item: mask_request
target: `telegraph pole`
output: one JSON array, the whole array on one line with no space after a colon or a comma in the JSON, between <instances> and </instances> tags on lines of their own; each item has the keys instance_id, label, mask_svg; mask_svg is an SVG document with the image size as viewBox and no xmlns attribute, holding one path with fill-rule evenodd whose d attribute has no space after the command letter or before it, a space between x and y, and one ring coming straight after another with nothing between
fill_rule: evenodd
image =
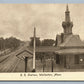
<instances>
[{"instance_id":1,"label":"telegraph pole","mask_svg":"<svg viewBox=\"0 0 84 84\"><path fill-rule=\"evenodd\" d=\"M34 37L33 50L33 68L32 72L35 72L35 53L36 41L36 28L34 26Z\"/></svg>"}]
</instances>

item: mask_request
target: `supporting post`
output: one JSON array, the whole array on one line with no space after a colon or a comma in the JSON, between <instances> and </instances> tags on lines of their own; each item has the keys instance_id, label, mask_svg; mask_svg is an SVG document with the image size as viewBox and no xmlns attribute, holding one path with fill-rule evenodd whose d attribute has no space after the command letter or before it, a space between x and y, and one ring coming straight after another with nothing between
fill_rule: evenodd
<instances>
[{"instance_id":1,"label":"supporting post","mask_svg":"<svg viewBox=\"0 0 84 84\"><path fill-rule=\"evenodd\" d=\"M43 71L44 73L45 66L43 63Z\"/></svg>"},{"instance_id":2,"label":"supporting post","mask_svg":"<svg viewBox=\"0 0 84 84\"><path fill-rule=\"evenodd\" d=\"M46 67L45 61L45 57L43 55L43 63L42 61L43 65L43 73L45 70L45 65Z\"/></svg>"},{"instance_id":3,"label":"supporting post","mask_svg":"<svg viewBox=\"0 0 84 84\"><path fill-rule=\"evenodd\" d=\"M33 47L34 45L33 52L33 68L32 72L35 72L35 49L36 45L35 47L36 43L36 28L34 28L34 43Z\"/></svg>"},{"instance_id":4,"label":"supporting post","mask_svg":"<svg viewBox=\"0 0 84 84\"><path fill-rule=\"evenodd\" d=\"M25 72L27 72L27 65L28 57L25 57Z\"/></svg>"},{"instance_id":5,"label":"supporting post","mask_svg":"<svg viewBox=\"0 0 84 84\"><path fill-rule=\"evenodd\" d=\"M51 70L53 73L53 61L52 59Z\"/></svg>"},{"instance_id":6,"label":"supporting post","mask_svg":"<svg viewBox=\"0 0 84 84\"><path fill-rule=\"evenodd\" d=\"M69 63L70 65L69 61L70 63L69 59L70 61L69 56L68 54L66 57L66 68L69 69L70 68Z\"/></svg>"}]
</instances>

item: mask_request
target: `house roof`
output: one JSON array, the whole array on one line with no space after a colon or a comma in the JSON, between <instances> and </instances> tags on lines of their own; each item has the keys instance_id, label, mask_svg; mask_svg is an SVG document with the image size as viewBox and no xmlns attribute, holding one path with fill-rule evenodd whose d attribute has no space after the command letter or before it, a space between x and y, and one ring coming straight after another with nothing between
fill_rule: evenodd
<instances>
[{"instance_id":1,"label":"house roof","mask_svg":"<svg viewBox=\"0 0 84 84\"><path fill-rule=\"evenodd\" d=\"M31 57L33 54L33 52L29 49L28 49L26 45L21 47L16 51L16 56L17 56L25 52L30 54Z\"/></svg>"},{"instance_id":2,"label":"house roof","mask_svg":"<svg viewBox=\"0 0 84 84\"><path fill-rule=\"evenodd\" d=\"M84 44L80 39L79 35L71 35L67 37L63 43L58 46L60 47L84 47Z\"/></svg>"}]
</instances>

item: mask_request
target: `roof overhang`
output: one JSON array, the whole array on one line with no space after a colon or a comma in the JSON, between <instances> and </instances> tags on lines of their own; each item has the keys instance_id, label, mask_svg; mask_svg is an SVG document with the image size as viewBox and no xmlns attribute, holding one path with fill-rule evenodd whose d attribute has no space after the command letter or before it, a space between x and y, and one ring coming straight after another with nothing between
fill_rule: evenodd
<instances>
[{"instance_id":1,"label":"roof overhang","mask_svg":"<svg viewBox=\"0 0 84 84\"><path fill-rule=\"evenodd\" d=\"M55 54L63 55L70 54L84 54L84 48L82 49L62 49L55 51Z\"/></svg>"}]
</instances>

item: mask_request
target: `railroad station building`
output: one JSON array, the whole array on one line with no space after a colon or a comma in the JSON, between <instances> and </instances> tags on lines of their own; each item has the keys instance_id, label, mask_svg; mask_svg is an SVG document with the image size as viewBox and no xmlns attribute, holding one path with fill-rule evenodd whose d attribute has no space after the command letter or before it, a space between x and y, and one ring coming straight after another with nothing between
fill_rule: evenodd
<instances>
[{"instance_id":1,"label":"railroad station building","mask_svg":"<svg viewBox=\"0 0 84 84\"><path fill-rule=\"evenodd\" d=\"M79 35L74 35L72 31L73 25L73 23L70 18L70 12L68 6L69 5L67 5L65 13L65 21L62 22L62 26L64 31L63 30L63 34L62 32L61 34L56 36L56 42L55 46L58 47L58 50L55 51L56 57L56 63L61 65L65 67L66 68L70 69L71 67L71 69L76 68L74 69L78 68L79 69L84 68L84 44L81 40Z\"/></svg>"},{"instance_id":2,"label":"railroad station building","mask_svg":"<svg viewBox=\"0 0 84 84\"><path fill-rule=\"evenodd\" d=\"M58 63L58 65L64 67L62 68L73 69L80 69L84 68L84 44L82 40L81 40L79 35L75 35L72 30L73 28L73 22L71 21L69 7L68 9L68 5L66 6L65 17L65 21L62 22L62 26L64 31L60 35L56 35L56 37L55 46L45 46L41 47L43 46L36 47L36 57L39 57L37 56L39 53L42 54L38 56L41 56L42 55L44 57L46 57L45 53L49 53L48 57L53 55L54 57L54 62L55 60L57 65ZM30 49L33 54L33 47L29 48L31 47L26 47L29 49L28 52L29 52ZM30 56L33 57L33 56L34 55ZM38 40L40 39L39 37ZM31 39L33 39L32 37Z\"/></svg>"}]
</instances>

